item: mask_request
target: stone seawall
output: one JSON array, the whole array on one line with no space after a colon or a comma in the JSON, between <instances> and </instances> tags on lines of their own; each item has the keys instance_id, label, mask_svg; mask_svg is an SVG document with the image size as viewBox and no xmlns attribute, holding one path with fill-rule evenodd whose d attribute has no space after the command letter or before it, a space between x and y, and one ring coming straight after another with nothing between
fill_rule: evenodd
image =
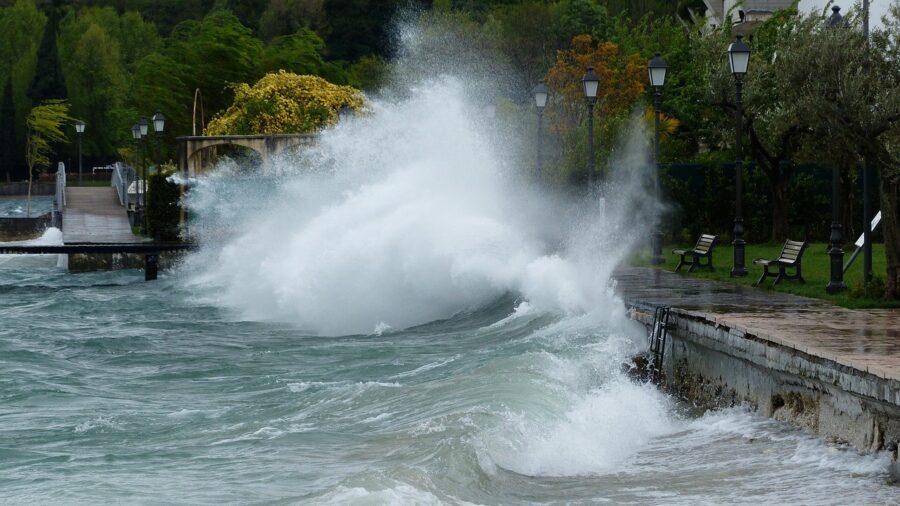
<instances>
[{"instance_id":1,"label":"stone seawall","mask_svg":"<svg viewBox=\"0 0 900 506\"><path fill-rule=\"evenodd\" d=\"M863 452L888 451L895 457L892 472L900 481L900 467L897 463L897 447L900 442L900 310L850 310L818 300L752 287L706 280L651 268L620 268L613 274L613 285L634 319L651 326L656 307L671 307L669 337L665 347L660 386L700 408L710 409L745 404L755 407L761 414L788 422L830 441L849 444ZM640 367L646 360L636 360L635 373L648 373Z\"/></svg>"},{"instance_id":2,"label":"stone seawall","mask_svg":"<svg viewBox=\"0 0 900 506\"><path fill-rule=\"evenodd\" d=\"M43 215L31 217L0 217L0 241L19 241L37 238L51 225L52 217L51 212Z\"/></svg>"},{"instance_id":3,"label":"stone seawall","mask_svg":"<svg viewBox=\"0 0 900 506\"><path fill-rule=\"evenodd\" d=\"M754 406L761 414L785 421L833 442L846 443L864 452L888 451L893 454L896 475L897 448L900 441L900 380L846 365L778 342L771 337L757 335L752 328L742 328L709 314L673 308L670 317L670 328L664 356L662 386L677 396L702 408L712 409L743 404ZM648 325L652 325L653 307L633 301L629 303L631 317Z\"/></svg>"}]
</instances>

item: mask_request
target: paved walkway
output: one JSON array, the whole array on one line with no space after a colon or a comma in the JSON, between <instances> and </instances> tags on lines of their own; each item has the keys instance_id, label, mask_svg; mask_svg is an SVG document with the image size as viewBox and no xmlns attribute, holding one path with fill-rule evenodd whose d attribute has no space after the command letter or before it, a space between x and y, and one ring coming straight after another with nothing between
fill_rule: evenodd
<instances>
[{"instance_id":1,"label":"paved walkway","mask_svg":"<svg viewBox=\"0 0 900 506\"><path fill-rule=\"evenodd\" d=\"M143 239L133 234L125 210L119 203L115 189L111 187L66 187L66 205L63 220L63 243L132 243L143 242Z\"/></svg>"},{"instance_id":2,"label":"paved walkway","mask_svg":"<svg viewBox=\"0 0 900 506\"><path fill-rule=\"evenodd\" d=\"M720 282L698 279L649 268L625 268L615 272L616 288L627 303L639 306L670 306L781 345L785 346L884 378L900 381L900 310L852 310L832 305L824 301Z\"/></svg>"}]
</instances>

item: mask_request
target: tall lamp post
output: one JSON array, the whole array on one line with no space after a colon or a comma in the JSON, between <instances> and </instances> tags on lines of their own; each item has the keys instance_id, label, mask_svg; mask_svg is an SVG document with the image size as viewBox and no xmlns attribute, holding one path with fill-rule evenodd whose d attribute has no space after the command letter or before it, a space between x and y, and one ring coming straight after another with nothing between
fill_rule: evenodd
<instances>
[{"instance_id":1,"label":"tall lamp post","mask_svg":"<svg viewBox=\"0 0 900 506\"><path fill-rule=\"evenodd\" d=\"M85 122L79 120L74 121L74 126L78 139L78 158L79 162L78 169L78 181L80 185L82 182L82 139L85 128Z\"/></svg>"},{"instance_id":2,"label":"tall lamp post","mask_svg":"<svg viewBox=\"0 0 900 506\"><path fill-rule=\"evenodd\" d=\"M546 106L549 94L548 90L543 81L541 81L534 87L533 91L535 102L537 109L537 166L537 175L540 179L542 175L542 116L545 105Z\"/></svg>"},{"instance_id":3,"label":"tall lamp post","mask_svg":"<svg viewBox=\"0 0 900 506\"><path fill-rule=\"evenodd\" d=\"M599 77L594 71L593 67L589 67L583 77L582 81L584 93L587 100L588 110L588 196L593 196L594 155L593 116L593 111L599 87Z\"/></svg>"},{"instance_id":4,"label":"tall lamp post","mask_svg":"<svg viewBox=\"0 0 900 506\"><path fill-rule=\"evenodd\" d=\"M863 235L864 239L863 250L864 275L863 282L866 289L873 278L872 265L872 234L871 219L872 215L871 202L871 190L872 180L874 176L872 172L871 155L867 150L864 154L863 183ZM863 80L867 96L869 91L870 68L869 51L869 31L870 17L869 0L863 0L862 4L863 14L863 27L866 44L866 53L864 62L865 66ZM867 97L867 105L871 108L871 104Z\"/></svg>"},{"instance_id":5,"label":"tall lamp post","mask_svg":"<svg viewBox=\"0 0 900 506\"><path fill-rule=\"evenodd\" d=\"M140 125L137 123L132 126L132 133L134 141L134 160L136 176L135 186L136 190L136 200L134 224L140 227L143 222L143 202L141 185L142 185L140 176L141 172L140 159L140 150L141 130Z\"/></svg>"},{"instance_id":6,"label":"tall lamp post","mask_svg":"<svg viewBox=\"0 0 900 506\"><path fill-rule=\"evenodd\" d=\"M142 217L142 226L145 231L147 230L146 217L147 195L147 146L148 148L147 139L149 132L149 123L146 117L142 116L138 123L141 132L142 150L142 157L143 161L142 165L143 169L142 174L142 193L144 197L144 203L145 211Z\"/></svg>"},{"instance_id":7,"label":"tall lamp post","mask_svg":"<svg viewBox=\"0 0 900 506\"><path fill-rule=\"evenodd\" d=\"M838 164L833 164L832 171L832 218L829 255L830 259L830 280L826 287L826 292L830 294L839 293L847 288L843 280L843 262L844 252L842 248L842 232L840 204L841 187L840 176L840 170ZM833 6L831 15L828 20L829 28L836 29L842 24L842 17L839 6Z\"/></svg>"},{"instance_id":8,"label":"tall lamp post","mask_svg":"<svg viewBox=\"0 0 900 506\"><path fill-rule=\"evenodd\" d=\"M661 186L660 182L661 172L660 139L660 107L661 91L665 81L667 66L665 61L657 52L654 57L649 61L648 68L650 83L654 91L654 116L655 124L654 147L654 160L656 164L654 183L656 201L661 202ZM665 262L662 254L662 239L661 224L657 222L652 236L652 254L651 263L656 266Z\"/></svg>"},{"instance_id":9,"label":"tall lamp post","mask_svg":"<svg viewBox=\"0 0 900 506\"><path fill-rule=\"evenodd\" d=\"M162 162L162 136L165 124L165 116L159 111L157 111L152 118L152 120L156 134L157 144L157 169L159 172Z\"/></svg>"},{"instance_id":10,"label":"tall lamp post","mask_svg":"<svg viewBox=\"0 0 900 506\"><path fill-rule=\"evenodd\" d=\"M748 68L751 51L750 47L742 41L743 35L737 35L735 40L728 48L729 64L736 83L736 109L735 118L736 122L735 173L735 185L736 189L735 212L733 235L733 267L730 273L732 277L747 276L745 265L745 249L742 201L743 158L742 147L742 88L743 80Z\"/></svg>"}]
</instances>

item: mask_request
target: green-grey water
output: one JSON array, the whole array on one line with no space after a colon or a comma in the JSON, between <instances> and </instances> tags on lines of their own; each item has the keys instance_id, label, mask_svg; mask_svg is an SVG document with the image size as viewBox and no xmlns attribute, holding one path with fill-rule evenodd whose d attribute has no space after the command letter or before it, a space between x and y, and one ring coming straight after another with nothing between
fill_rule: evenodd
<instances>
[{"instance_id":1,"label":"green-grey water","mask_svg":"<svg viewBox=\"0 0 900 506\"><path fill-rule=\"evenodd\" d=\"M135 269L70 275L56 256L0 258L0 503L19 504L767 504L896 504L899 489L890 483L888 455L858 455L739 408L695 417L650 385L632 382L622 370L632 355L646 348L645 329L625 317L624 306L608 290L610 274L618 262L643 245L656 211L647 192L645 147L639 130L621 150L625 155L598 195L556 191L552 179L539 185L519 154L533 151L513 121L485 120L482 107L493 80L444 75L455 62L432 55L448 45L413 30L403 34L408 68L394 97L372 101L365 115L343 119L300 153L280 156L254 172L227 161L188 182L189 237L201 247L150 283ZM60 242L59 232L51 229L41 241Z\"/></svg>"},{"instance_id":2,"label":"green-grey water","mask_svg":"<svg viewBox=\"0 0 900 506\"><path fill-rule=\"evenodd\" d=\"M831 447L780 424L738 409L694 418L680 415L676 405L649 386L631 383L618 372L621 362L640 345L627 329L588 318L514 311L515 298L505 296L477 310L391 334L311 337L291 325L242 321L229 312L203 302L172 273L155 283L144 283L138 271L71 275L55 266L55 259L40 256L28 260L3 257L0 274L0 493L7 504L86 504L127 503L172 504L271 503L280 504L583 503L680 504L721 503L896 503L898 489L888 483L887 458Z\"/></svg>"}]
</instances>

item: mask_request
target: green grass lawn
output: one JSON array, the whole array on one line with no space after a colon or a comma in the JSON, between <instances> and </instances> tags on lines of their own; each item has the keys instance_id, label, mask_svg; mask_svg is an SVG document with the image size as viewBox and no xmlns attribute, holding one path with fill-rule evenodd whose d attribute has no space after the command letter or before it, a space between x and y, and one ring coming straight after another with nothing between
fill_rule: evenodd
<instances>
[{"instance_id":1,"label":"green grass lawn","mask_svg":"<svg viewBox=\"0 0 900 506\"><path fill-rule=\"evenodd\" d=\"M834 304L850 308L900 308L900 301L889 301L881 298L880 283L876 289L870 288L869 293L865 295L862 284L862 252L845 275L844 281L849 289L841 294L831 295L826 293L825 288L830 278L830 258L827 253L827 243L812 243L805 252L802 259L803 276L807 283L795 281L782 281L772 289L773 277L767 278L759 288L826 300ZM762 267L752 264L752 260L759 258L775 259L779 254L783 245L774 243L746 245L745 258L748 276L733 279L730 275L732 263L733 248L731 244L720 244L714 249L713 258L714 272L701 269L687 274L688 265L682 267L679 274L695 277L745 285L753 285L762 273ZM883 244L873 244L873 270L875 277L883 279L886 268ZM690 249L693 245L668 245L663 249L666 263L658 267L672 272L678 263L678 257L670 253L673 248L681 248ZM631 265L640 266L649 266L649 251L642 251L631 260ZM855 249L855 245L845 246L845 263Z\"/></svg>"}]
</instances>

